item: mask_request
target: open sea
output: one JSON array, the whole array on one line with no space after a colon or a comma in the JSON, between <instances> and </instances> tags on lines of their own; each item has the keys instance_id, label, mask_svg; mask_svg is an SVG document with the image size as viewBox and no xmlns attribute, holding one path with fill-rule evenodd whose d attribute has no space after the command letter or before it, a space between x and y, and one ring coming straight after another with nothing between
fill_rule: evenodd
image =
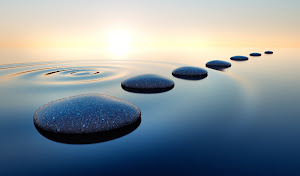
<instances>
[{"instance_id":1,"label":"open sea","mask_svg":"<svg viewBox=\"0 0 300 176\"><path fill-rule=\"evenodd\" d=\"M276 48L174 48L159 49L140 49L123 57L110 55L101 51L101 48L44 48L0 49L0 176L21 175L59 175L83 176L93 175L110 176L116 175L145 176L154 176L178 175L183 176L237 175L241 176L264 175L300 176L300 49ZM51 140L39 133L33 124L33 115L39 107L53 100L85 93L94 93L105 94L127 100L137 105L142 112L141 122L137 128L127 135L108 141L90 144L68 144ZM133 75L152 73L162 75L175 81L175 87L171 90L163 93L147 94L127 92L121 88L121 81ZM185 80L172 77L172 71L181 66L196 66L208 70L208 77L201 80ZM230 62L233 66L222 71L206 68L205 63L212 60L222 60ZM248 61L233 61L229 58L236 55L242 55L250 57ZM248 56L253 52L259 52L263 55L259 57ZM267 50L272 50L275 54L267 55L263 53Z\"/></svg>"}]
</instances>

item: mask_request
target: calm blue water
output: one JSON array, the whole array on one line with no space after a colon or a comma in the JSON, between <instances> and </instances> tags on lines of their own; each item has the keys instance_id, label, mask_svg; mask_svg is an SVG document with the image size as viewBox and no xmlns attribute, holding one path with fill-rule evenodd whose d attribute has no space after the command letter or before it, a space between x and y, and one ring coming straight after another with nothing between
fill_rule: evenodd
<instances>
[{"instance_id":1,"label":"calm blue water","mask_svg":"<svg viewBox=\"0 0 300 176\"><path fill-rule=\"evenodd\" d=\"M249 57L248 61L242 62L230 61L230 57L236 55L247 55L252 52L264 53L262 49L227 49L213 48L211 49L157 52L151 55L146 52L137 54L123 60L101 59L101 55L87 53L86 58L65 55L60 53L56 56L50 56L46 53L38 53L15 50L1 50L0 81L0 140L0 175L189 175L300 175L300 116L300 72L298 68L300 58L299 49L274 49L274 54L257 57ZM127 100L139 106L142 112L141 123L136 130L120 138L100 143L75 145L55 142L44 137L35 128L33 122L33 114L42 105L54 100L83 93L97 93L106 94ZM121 81L130 76L145 73L156 73L172 79L176 86L168 92L155 94L137 94L124 91L121 87ZM219 59L231 62L232 67L223 71L208 69L208 78L195 81L184 80L173 77L171 72L177 67L187 65L205 67L206 61Z\"/></svg>"}]
</instances>

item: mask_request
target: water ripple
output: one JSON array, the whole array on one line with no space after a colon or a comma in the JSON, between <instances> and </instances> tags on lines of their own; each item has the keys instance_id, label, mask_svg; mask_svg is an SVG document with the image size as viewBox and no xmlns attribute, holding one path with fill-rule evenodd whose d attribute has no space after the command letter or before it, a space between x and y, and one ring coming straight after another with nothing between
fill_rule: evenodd
<instances>
[{"instance_id":1,"label":"water ripple","mask_svg":"<svg viewBox=\"0 0 300 176\"><path fill-rule=\"evenodd\" d=\"M121 61L101 60L99 61L71 61L65 62L61 61L55 62L48 62L26 63L0 65L0 82L5 80L10 81L16 79L19 81L29 81L36 84L53 84L57 85L64 84L77 84L94 82L109 81L124 77L129 75L132 73L140 73L146 71L149 66L161 67L165 68L172 67L179 64L174 63L170 63L147 61Z\"/></svg>"}]
</instances>

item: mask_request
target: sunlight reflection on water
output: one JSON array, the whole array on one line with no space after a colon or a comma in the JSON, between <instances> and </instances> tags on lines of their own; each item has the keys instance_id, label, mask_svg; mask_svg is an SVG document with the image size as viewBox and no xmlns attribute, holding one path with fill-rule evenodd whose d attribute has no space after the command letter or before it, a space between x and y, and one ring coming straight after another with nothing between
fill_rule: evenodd
<instances>
[{"instance_id":1,"label":"sunlight reflection on water","mask_svg":"<svg viewBox=\"0 0 300 176\"><path fill-rule=\"evenodd\" d=\"M117 167L133 170L132 175L138 175L151 167L150 175L154 175L154 171L160 171L175 175L186 173L197 175L212 172L210 168L226 169L229 173L242 173L245 165L252 168L253 172L261 174L259 162L265 169L264 173L284 173L277 166L283 166L291 171L300 173L296 166L300 157L298 137L300 133L298 126L300 120L296 117L299 112L299 71L298 66L300 55L296 49L274 49L274 55L263 55L258 58L249 57L249 61L241 62L230 61L230 57L236 55L243 55L247 56L252 52L264 52L264 50L219 48L176 50L141 51L123 60L99 59L99 51L90 50L66 54L68 50L64 52L60 49L55 53L53 49L39 51L6 49L1 51L0 80L1 139L5 141L1 147L2 159L6 161L1 167L4 174L9 172L36 175L46 168L54 168L59 167L59 171L74 175L80 173L90 174L101 173L120 174L121 170L113 169ZM44 104L54 100L83 93L100 93L115 96L129 101L139 106L142 112L142 121L139 127L129 134L125 136L111 141L89 145L67 145L51 141L39 134L34 127L32 120L33 114L37 108ZM121 81L127 77L144 73L156 73L171 79L175 82L175 87L168 92L155 94L137 94L124 91L121 87ZM172 76L172 72L175 68L186 65L201 67L208 71L208 77L202 80L192 81L179 79ZM231 62L232 67L222 71L213 70L205 67L206 62L217 59ZM23 168L18 170L12 170L17 166ZM55 171L48 171L49 176Z\"/></svg>"}]
</instances>

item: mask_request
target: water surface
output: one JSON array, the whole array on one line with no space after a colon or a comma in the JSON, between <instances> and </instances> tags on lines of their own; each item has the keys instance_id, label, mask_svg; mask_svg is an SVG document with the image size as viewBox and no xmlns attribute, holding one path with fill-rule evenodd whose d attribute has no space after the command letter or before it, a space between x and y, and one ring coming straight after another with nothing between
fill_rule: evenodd
<instances>
[{"instance_id":1,"label":"water surface","mask_svg":"<svg viewBox=\"0 0 300 176\"><path fill-rule=\"evenodd\" d=\"M237 55L248 55L253 52L265 53L263 49L253 48L238 49L230 48L196 48L140 50L122 59L110 57L95 49L87 50L55 49L0 49L0 78L0 137L2 141L0 149L0 175L71 175L299 175L300 149L300 120L299 116L300 92L299 49L265 49L274 51L273 55L263 55L259 57L250 57L246 62L231 61L230 57ZM97 93L106 94L127 100L139 106L142 112L140 125L132 132L122 137L110 141L76 145L52 141L39 133L33 125L33 114L42 105L54 100L83 93ZM121 88L121 81L130 76L147 73L156 73L171 79L175 82L175 87L167 92L155 94L138 94L125 91ZM172 77L172 71L181 66L196 66L208 69L208 77L201 80L185 80ZM211 60L222 60L231 62L232 67L222 71L205 68L205 63Z\"/></svg>"}]
</instances>

